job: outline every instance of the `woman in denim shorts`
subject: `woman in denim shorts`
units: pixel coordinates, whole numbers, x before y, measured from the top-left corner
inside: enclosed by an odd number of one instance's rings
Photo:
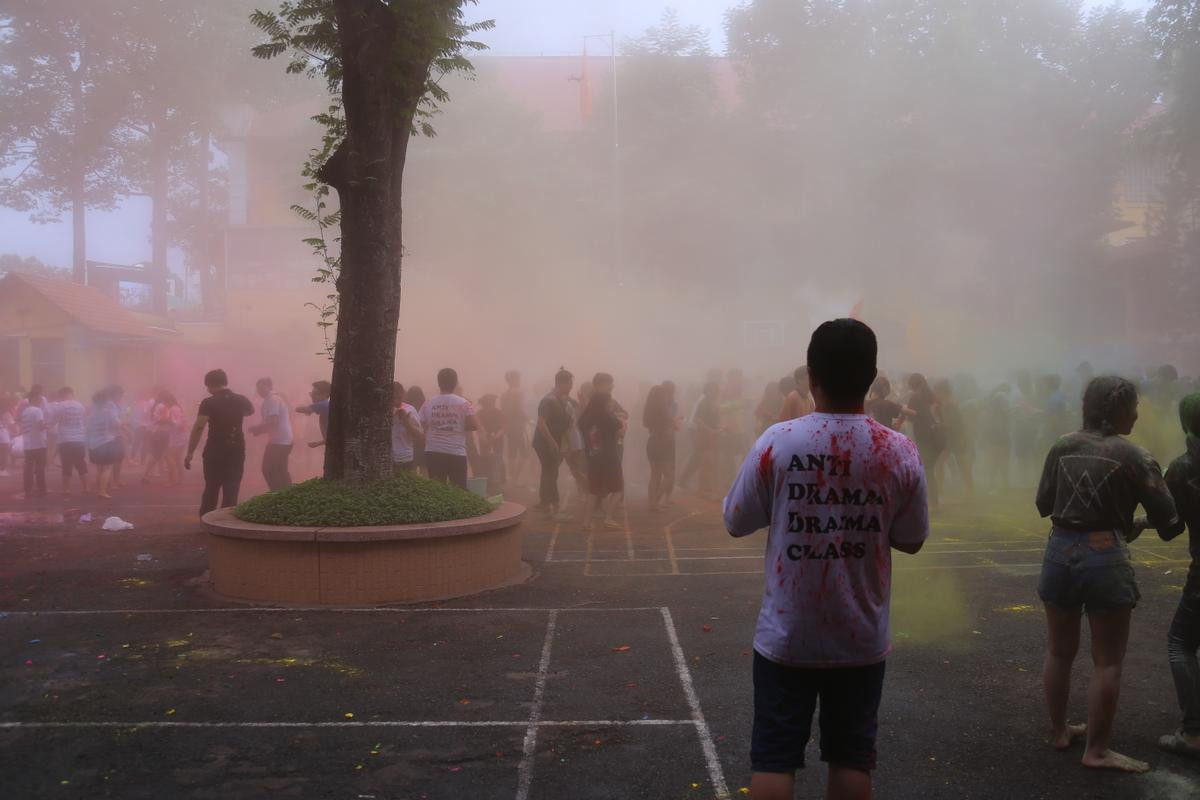
[[[1039,583],[1039,594],[1044,604],[1048,628],[1048,643],[1044,671],[1044,688],[1051,722],[1053,747],[1066,751],[1074,739],[1086,735],[1087,743],[1082,762],[1086,767],[1145,773],[1150,765],[1109,750],[1132,611],[1140,597],[1127,545],[1149,524],[1165,539],[1177,535],[1182,524],[1159,466],[1146,451],[1123,438],[1131,432],[1137,419],[1138,390],[1129,380],[1108,376],[1092,379],[1083,396],[1083,429],[1059,438],[1047,457],[1036,500],[1039,512],[1053,522]],[[1092,637],[1093,676],[1089,692],[1088,725],[1068,725],[1067,718],[1071,667],[1079,647],[1082,614],[1086,609]],[[1134,512],[1139,504],[1145,507],[1149,520],[1135,524]]]

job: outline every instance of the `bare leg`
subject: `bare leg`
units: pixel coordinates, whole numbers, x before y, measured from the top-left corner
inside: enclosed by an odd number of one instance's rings
[[[111,499],[109,492],[109,465],[97,466],[97,479],[96,488],[97,494],[100,498]]]
[[[661,492],[662,478],[662,469],[661,465],[651,462],[650,465],[650,474],[647,492],[648,492],[648,507],[650,511],[654,511],[658,509],[658,503]]]
[[[753,772],[749,791],[750,800],[793,800],[794,796],[795,782],[794,774],[779,773]]]
[[[1092,636],[1092,653],[1094,668],[1088,692],[1089,718],[1087,747],[1082,762],[1086,767],[1141,773],[1150,770],[1150,765],[1115,752],[1109,749],[1120,690],[1122,667],[1128,640],[1131,608],[1088,613]]]
[[[1051,743],[1057,749],[1067,749],[1075,737],[1082,733],[1080,726],[1069,726],[1067,719],[1067,708],[1070,692],[1071,668],[1079,647],[1081,620],[1081,610],[1069,610],[1047,603],[1045,609],[1047,624],[1047,648],[1043,674],[1044,692],[1051,723]]]
[[[827,800],[871,800],[873,794],[872,779],[870,773],[855,769],[830,764],[828,770],[828,780],[826,796]]]

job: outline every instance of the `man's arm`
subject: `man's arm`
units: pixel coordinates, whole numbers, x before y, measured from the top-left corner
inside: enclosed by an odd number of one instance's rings
[[[774,481],[773,465],[769,475],[764,476],[762,470],[765,433],[747,455],[723,504],[723,513],[726,529],[730,535],[739,538],[750,534],[770,524],[772,507],[772,488]]]
[[[1174,495],[1165,479],[1157,462],[1148,457],[1145,464],[1146,476],[1142,485],[1142,493],[1139,499],[1146,511],[1148,519],[1162,540],[1170,541],[1185,531],[1186,525],[1176,506]]]
[[[912,470],[909,481],[911,488],[901,500],[903,504],[893,516],[891,528],[888,533],[890,546],[894,549],[913,556],[921,550],[930,533],[925,472],[920,466],[919,457],[915,451],[915,445],[909,444],[914,449],[911,454]]]
[[[207,416],[202,415],[198,415],[190,434],[188,447],[184,462],[185,468],[190,469],[191,464],[195,450],[198,446],[208,422]]]
[[[1172,465],[1167,471],[1165,478],[1166,483],[1175,503],[1179,515],[1185,524],[1190,520],[1194,521],[1197,517],[1197,513],[1195,491],[1188,482],[1188,477],[1178,465]],[[1196,529],[1193,524],[1192,534],[1197,535]]]
[[[279,420],[280,414],[277,404],[271,402],[271,397],[263,401],[263,406],[264,414],[263,419],[259,424],[255,425],[250,428],[252,434],[257,436],[267,433],[274,429]]]
[[[1037,491],[1036,498],[1036,506],[1042,518],[1050,516],[1053,512],[1057,494],[1057,480],[1058,466],[1057,447],[1052,447],[1047,456]]]
[[[543,441],[558,449],[558,442],[555,441],[549,430],[545,415],[539,414],[534,435],[535,440],[540,435]]]

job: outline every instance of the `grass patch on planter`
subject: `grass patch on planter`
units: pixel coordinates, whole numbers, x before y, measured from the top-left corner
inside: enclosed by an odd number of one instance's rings
[[[247,522],[269,525],[312,527],[357,527],[431,523],[483,516],[494,509],[488,501],[469,492],[407,472],[394,478],[366,484],[314,479],[255,497],[240,504],[233,511],[234,517]]]

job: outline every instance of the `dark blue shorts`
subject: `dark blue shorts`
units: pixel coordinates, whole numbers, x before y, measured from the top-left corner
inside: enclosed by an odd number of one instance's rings
[[[1099,611],[1135,607],[1140,597],[1128,546],[1120,534],[1113,531],[1077,532],[1055,527],[1052,531],[1045,552],[1038,590],[1043,601],[1064,609],[1075,610],[1082,608]]]
[[[875,768],[878,715],[885,671],[885,662],[862,667],[794,668],[772,662],[755,651],[753,666],[755,708],[751,748],[752,769],[756,772],[791,773],[805,766],[805,749],[810,738],[812,719],[819,702],[820,759],[833,765],[869,772]]]

